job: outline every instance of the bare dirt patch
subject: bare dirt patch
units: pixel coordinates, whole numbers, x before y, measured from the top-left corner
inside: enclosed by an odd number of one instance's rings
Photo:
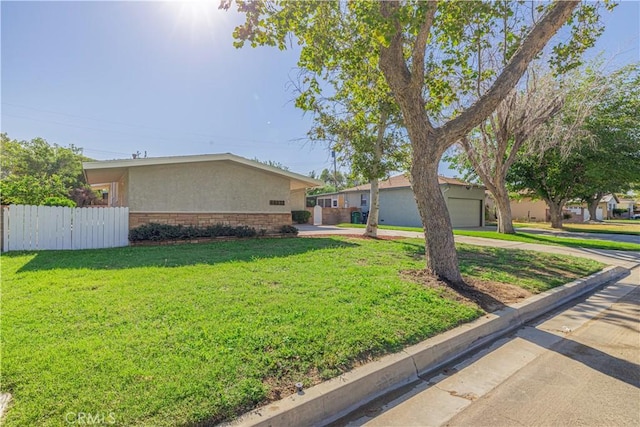
[[[519,302],[534,294],[529,291],[514,285],[500,282],[481,280],[476,278],[464,277],[465,283],[461,284],[449,284],[430,275],[424,270],[405,270],[400,272],[403,277],[407,279],[421,284],[426,287],[437,290],[443,298],[447,298],[462,302],[473,303],[478,305],[487,312],[492,312],[500,309],[509,304]]]
[[[407,237],[400,236],[380,235],[374,238],[372,237],[366,236],[363,234],[341,234],[335,233],[337,234],[317,234],[301,236],[301,237],[306,238],[324,238],[332,236],[337,236],[351,238],[355,238],[369,240],[403,240]]]

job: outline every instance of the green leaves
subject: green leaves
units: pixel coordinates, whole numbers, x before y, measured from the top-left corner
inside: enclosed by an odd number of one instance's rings
[[[57,197],[68,198],[71,190],[85,185],[82,169],[82,160],[89,160],[82,155],[80,149],[72,145],[68,148],[62,147],[56,144],[50,145],[43,138],[36,138],[30,141],[24,141],[10,140],[6,134],[1,134],[2,150],[1,164],[2,168],[2,180],[0,184],[2,204],[42,204],[48,197]]]

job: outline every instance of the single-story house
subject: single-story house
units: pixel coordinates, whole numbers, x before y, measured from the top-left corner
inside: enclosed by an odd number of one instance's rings
[[[397,175],[379,183],[380,199],[379,224],[386,225],[421,227],[422,223],[409,179],[404,175]],[[438,177],[439,183],[447,205],[453,227],[478,227],[484,225],[484,187],[463,182],[454,178]],[[345,189],[335,193],[322,194],[315,196],[316,204],[324,208],[358,208],[363,212],[368,212],[370,207],[370,184],[365,184],[356,187]]]
[[[527,197],[523,197],[518,199],[511,199],[510,202],[512,217],[513,221],[540,222],[548,221],[548,206],[544,200],[534,199]]]
[[[102,184],[109,187],[109,198],[111,206],[129,207],[129,229],[148,223],[180,224],[202,226],[219,223],[235,226],[244,225],[275,232],[282,226],[291,224],[291,211],[305,209],[305,188],[320,186],[322,182],[303,175],[287,171],[228,153],[215,154],[100,161],[83,163],[85,178],[90,185]]]
[[[625,209],[628,211],[620,216],[623,218],[631,218],[634,214],[637,209],[638,209],[638,205],[636,201],[632,199],[628,198],[624,198],[618,197],[618,203],[616,208],[621,209]]]
[[[614,217],[614,209],[618,208],[619,200],[615,194],[607,194],[601,198],[596,209],[596,220],[610,219]],[[583,214],[583,221],[590,221],[590,215],[586,203],[581,201],[568,201],[566,208],[571,212],[578,215]]]

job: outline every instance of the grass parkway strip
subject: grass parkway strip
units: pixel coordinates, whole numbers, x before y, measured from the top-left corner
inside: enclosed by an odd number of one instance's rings
[[[406,273],[424,268],[424,247],[418,238],[393,241],[338,237],[282,239],[259,239],[203,244],[74,251],[46,251],[2,255],[2,350],[1,392],[9,392],[14,397],[2,424],[8,426],[38,425],[53,426],[63,425],[68,414],[86,413],[123,425],[183,425],[220,422],[293,392],[296,381],[308,387],[382,355],[396,351],[483,315],[482,309],[444,289],[425,286]],[[530,252],[458,245],[462,272],[469,280],[511,283],[520,286],[521,292],[537,293],[598,271],[603,265],[590,260]]]
[[[640,251],[640,244],[592,239],[584,239],[549,236],[523,232],[518,232],[515,234],[504,234],[493,231],[481,231],[457,229],[453,231],[454,235],[477,237],[501,240],[548,245],[595,249],[630,251]],[[416,227],[388,226],[380,226],[379,229],[406,231],[422,233],[423,229]],[[365,228],[366,226],[362,224],[350,224],[344,223],[337,226],[343,228]]]

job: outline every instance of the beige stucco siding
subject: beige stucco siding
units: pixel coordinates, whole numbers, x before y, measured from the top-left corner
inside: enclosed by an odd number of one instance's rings
[[[545,202],[541,200],[536,200],[534,201],[528,198],[525,198],[521,200],[511,200],[511,211],[513,220],[530,221],[546,221],[546,213],[547,207]]]
[[[129,169],[128,184],[128,198],[130,210],[134,212],[261,212],[283,213],[291,211],[290,179],[228,161],[221,161],[213,163],[209,162],[140,166]],[[285,200],[285,205],[270,205],[271,200]]]
[[[301,189],[297,190],[292,190],[290,198],[291,198],[291,203],[290,210],[294,211],[295,210],[305,210],[306,206],[306,193],[305,189]]]
[[[128,206],[129,201],[128,184],[127,186],[128,180],[128,173],[125,172],[124,174],[117,183],[117,206],[124,207]]]

